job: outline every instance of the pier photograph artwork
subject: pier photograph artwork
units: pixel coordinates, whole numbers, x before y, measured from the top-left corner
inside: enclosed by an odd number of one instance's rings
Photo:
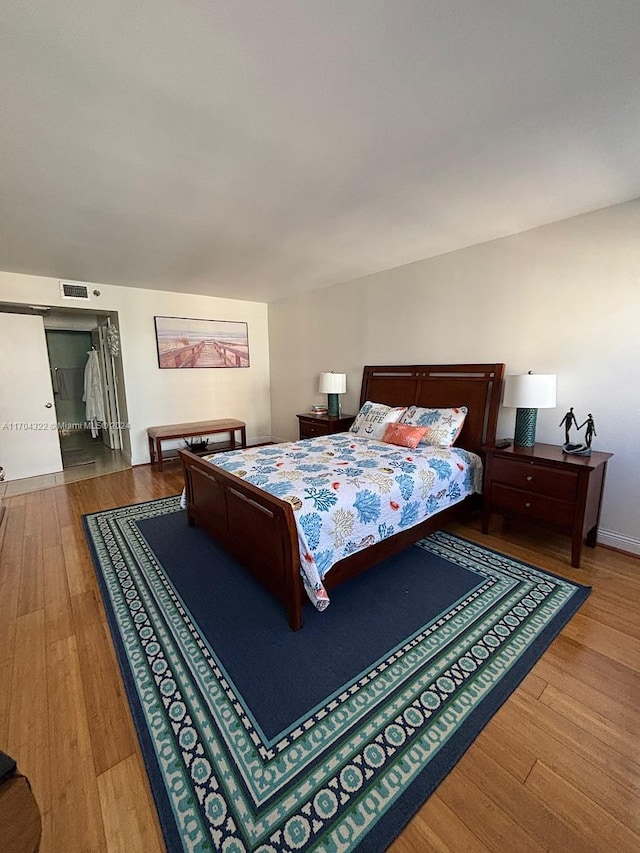
[[[155,316],[155,324],[159,368],[240,368],[249,366],[248,326],[246,322],[193,319]]]

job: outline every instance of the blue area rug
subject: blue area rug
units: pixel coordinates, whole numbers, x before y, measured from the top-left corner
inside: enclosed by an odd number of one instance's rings
[[[303,630],[290,632],[283,607],[199,529],[189,529],[176,497],[90,514],[83,519],[168,850],[280,853],[307,850],[380,852],[393,841],[590,593],[587,589],[441,531],[335,590],[330,607],[323,614],[305,606]]]

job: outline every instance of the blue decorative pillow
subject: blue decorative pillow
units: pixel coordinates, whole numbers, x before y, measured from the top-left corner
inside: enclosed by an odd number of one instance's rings
[[[427,408],[415,406],[409,406],[400,421],[401,423],[427,428],[426,432],[420,443],[440,447],[449,447],[453,445],[461,432],[468,410],[466,406],[442,409],[438,408]]]

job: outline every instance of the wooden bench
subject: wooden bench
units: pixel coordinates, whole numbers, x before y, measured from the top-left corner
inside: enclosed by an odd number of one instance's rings
[[[213,448],[207,449],[206,453],[220,452],[224,450],[231,450],[237,448],[235,432],[240,431],[240,447],[246,448],[246,425],[243,421],[232,419],[215,420],[169,425],[147,427],[151,464],[157,463],[158,472],[163,470],[162,442],[166,440],[184,439],[224,433],[229,433],[229,441],[216,443]]]

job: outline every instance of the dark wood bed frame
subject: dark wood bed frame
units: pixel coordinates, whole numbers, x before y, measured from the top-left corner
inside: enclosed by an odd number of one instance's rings
[[[204,529],[285,604],[291,630],[302,628],[302,603],[307,600],[300,575],[297,530],[291,505],[188,451],[179,450],[185,478],[188,523]],[[494,441],[505,364],[462,364],[454,365],[368,366],[364,368],[360,405],[369,400],[393,406],[414,405],[439,408],[466,406],[469,411],[456,445],[480,454],[482,446]],[[474,505],[473,496],[412,527],[339,561],[324,578],[325,588],[331,589],[459,517]]]

